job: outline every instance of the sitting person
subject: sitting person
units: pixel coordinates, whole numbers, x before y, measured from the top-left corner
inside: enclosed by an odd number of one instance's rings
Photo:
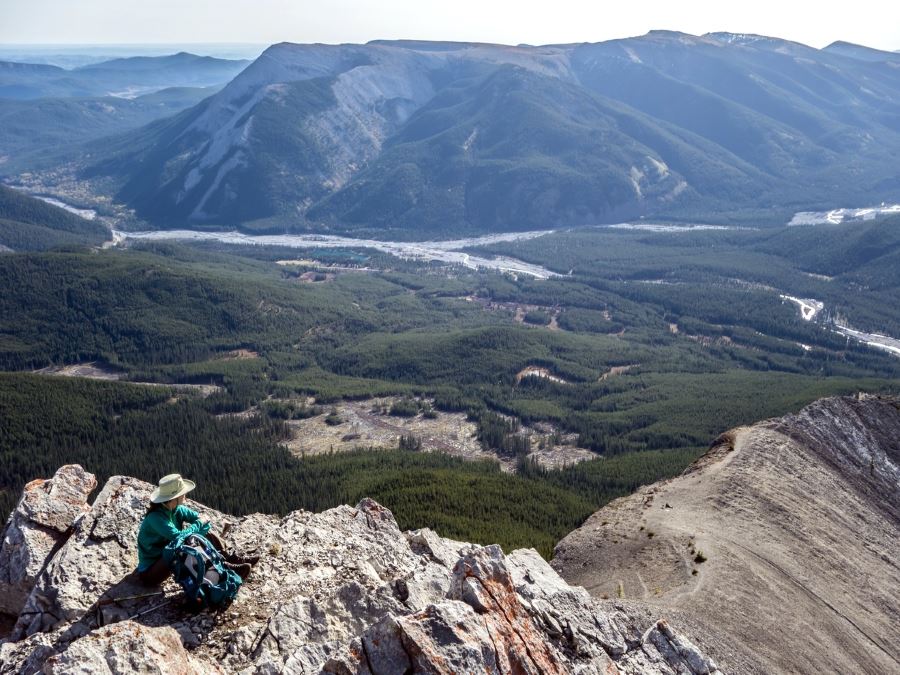
[[[160,479],[158,486],[151,495],[151,504],[140,526],[138,537],[138,577],[144,585],[157,585],[167,578],[171,571],[168,564],[163,558],[163,551],[170,542],[186,531],[202,535],[210,541],[215,548],[221,552],[226,561],[225,565],[236,572],[242,579],[246,579],[251,569],[250,561],[242,560],[235,556],[226,554],[221,540],[210,531],[211,523],[201,521],[199,514],[185,506],[186,494],[197,486],[193,481],[183,479],[180,474],[170,474]]]

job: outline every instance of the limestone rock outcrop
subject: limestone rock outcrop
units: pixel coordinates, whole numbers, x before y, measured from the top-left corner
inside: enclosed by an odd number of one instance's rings
[[[21,609],[12,635],[0,647],[0,673],[152,672],[161,673],[319,673],[373,675],[392,673],[594,673],[705,674],[718,672],[714,664],[664,621],[647,621],[645,626],[623,608],[604,608],[583,589],[571,587],[533,550],[519,550],[505,556],[498,546],[482,547],[446,539],[428,530],[402,532],[389,510],[369,499],[316,514],[298,510],[282,518],[257,514],[237,519],[192,503],[236,552],[261,558],[233,603],[227,608],[190,613],[181,604],[179,588],[170,581],[153,590],[135,584],[136,534],[153,486],[132,478],[117,476],[107,482],[88,511],[73,523],[71,533],[46,562]],[[54,477],[80,484],[88,485],[76,470],[70,468]],[[58,484],[57,494],[71,495]]]
[[[0,544],[0,613],[18,614],[49,558],[66,539],[70,529],[89,509],[87,498],[97,485],[95,477],[75,464],[60,467],[53,478],[46,480],[34,480],[25,486],[20,500],[5,526]]]
[[[37,632],[44,632],[64,623],[79,620],[108,590],[121,583],[137,566],[136,538],[140,523],[149,502],[148,484],[133,478],[117,476],[110,479],[99,493],[93,504],[38,577],[19,614],[12,637],[19,639]],[[223,515],[192,503],[206,517],[215,518],[226,524],[232,521]]]
[[[170,627],[149,628],[131,620],[101,628],[73,642],[61,653],[49,657],[41,670],[45,675],[80,675],[88,672],[94,675],[111,675],[119,673],[155,673],[159,675],[222,675],[223,671],[218,666],[195,659],[184,648],[178,633]]]

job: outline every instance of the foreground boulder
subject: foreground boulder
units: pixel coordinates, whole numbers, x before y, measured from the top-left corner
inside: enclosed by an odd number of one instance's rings
[[[552,674],[568,672],[565,662],[520,602],[499,546],[469,549],[454,567],[447,599],[405,616],[389,615],[364,633],[361,643],[363,656],[346,669],[352,672],[375,675],[404,672],[443,673],[479,672]]]
[[[0,613],[17,615],[21,610],[37,579],[54,551],[66,541],[69,531],[77,521],[89,511],[87,497],[97,486],[95,477],[76,465],[68,465],[60,468],[52,479],[35,480],[25,486],[20,500],[5,526],[0,544]]]
[[[151,628],[129,621],[102,628],[70,644],[62,653],[49,657],[43,667],[42,672],[48,675],[73,675],[87,673],[98,675],[138,672],[165,675],[220,675],[224,672],[214,664],[205,663],[194,658],[184,649],[178,633],[170,627]]]
[[[216,525],[220,535],[240,553],[261,558],[230,608],[190,614],[181,606],[179,589],[170,581],[157,590],[134,585],[136,534],[153,486],[129,477],[112,477],[44,567],[21,609],[12,639],[0,646],[0,673],[150,672],[181,673],[203,672],[380,674],[395,673],[716,673],[716,666],[666,623],[633,618],[622,608],[604,609],[582,589],[571,587],[533,550],[518,550],[505,557],[499,546],[482,547],[443,538],[428,530],[402,533],[390,511],[370,499],[317,514],[297,510],[283,518],[256,514],[236,519],[191,503]]]
[[[131,573],[137,566],[136,536],[141,520],[149,503],[149,491],[146,483],[132,478],[118,476],[110,479],[96,498],[94,504],[78,522],[71,535],[46,565],[22,607],[12,635],[13,639],[20,639],[37,632],[45,632],[65,623],[79,620],[113,587],[120,586],[119,591],[141,592],[139,586],[129,586]],[[214,517],[219,522],[229,523],[227,517],[196,505],[205,517]]]

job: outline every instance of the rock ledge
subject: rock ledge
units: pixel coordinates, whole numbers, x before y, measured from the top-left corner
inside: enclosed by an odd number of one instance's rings
[[[260,555],[260,562],[230,608],[191,614],[182,609],[179,590],[171,581],[158,590],[141,587],[134,580],[136,534],[153,486],[121,475],[110,479],[89,508],[85,500],[97,482],[79,466],[65,466],[50,480],[30,483],[5,527],[0,555],[0,594],[3,613],[18,615],[12,634],[0,646],[0,673],[154,672],[159,673],[320,673],[370,675],[401,673],[641,673],[665,675],[718,673],[717,666],[663,620],[644,627],[621,606],[600,605],[582,588],[569,586],[534,550],[516,550],[506,557],[498,546],[482,547],[443,538],[428,529],[402,533],[390,511],[370,499],[317,514],[297,510],[283,518],[256,514],[238,519],[192,503],[239,553]]]

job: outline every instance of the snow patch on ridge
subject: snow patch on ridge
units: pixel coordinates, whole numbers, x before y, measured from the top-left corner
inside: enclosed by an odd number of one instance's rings
[[[653,157],[648,155],[647,158],[654,166],[660,179],[664,178],[669,175],[670,171],[666,163]]]
[[[644,179],[644,173],[633,165],[630,169],[629,176],[631,182],[637,198],[642,200],[643,196],[640,185],[640,181]]]

